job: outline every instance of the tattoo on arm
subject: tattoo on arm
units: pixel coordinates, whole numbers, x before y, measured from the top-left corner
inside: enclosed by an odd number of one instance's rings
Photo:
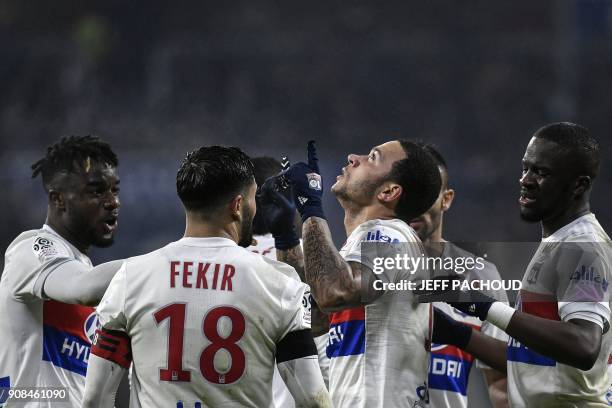
[[[354,307],[361,305],[361,268],[352,268],[341,256],[334,245],[329,228],[325,220],[317,217],[309,217],[303,225],[303,234],[305,258],[305,273],[306,281],[310,286],[314,297],[323,310],[330,311]]]

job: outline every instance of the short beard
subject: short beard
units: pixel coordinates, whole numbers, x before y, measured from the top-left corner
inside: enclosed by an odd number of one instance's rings
[[[92,245],[99,248],[106,248],[111,247],[114,243],[114,236],[113,236],[109,239],[99,239],[93,242]]]
[[[520,211],[520,216],[521,220],[522,220],[529,223],[536,223],[542,221],[543,217],[535,213],[532,213]]]
[[[250,210],[247,206],[243,206],[241,213],[242,217],[242,221],[239,240],[238,245],[245,248],[251,246],[253,239],[253,220],[254,216]]]
[[[385,181],[384,176],[376,180],[368,180],[359,182],[357,185],[353,186],[344,185],[343,188],[332,192],[336,196],[338,200],[353,203],[360,204],[361,199],[366,202],[372,199],[375,194],[378,187]]]

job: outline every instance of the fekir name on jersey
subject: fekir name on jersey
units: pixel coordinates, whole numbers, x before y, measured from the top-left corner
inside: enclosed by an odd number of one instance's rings
[[[310,329],[310,317],[305,300],[310,295],[307,285],[286,276],[296,272],[287,265],[255,254],[226,238],[184,238],[149,254],[128,259],[113,279],[97,310],[101,325],[107,329],[125,331],[130,338],[133,359],[132,372],[132,404],[143,407],[160,406],[168,407],[229,406],[262,407],[271,405],[271,389],[276,345],[288,332]]]

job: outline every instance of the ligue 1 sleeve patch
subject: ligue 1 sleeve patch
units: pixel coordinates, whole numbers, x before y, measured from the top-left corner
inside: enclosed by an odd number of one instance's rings
[[[55,244],[51,239],[44,237],[37,237],[33,244],[32,248],[37,257],[42,261],[58,255],[58,250]]]
[[[302,325],[311,326],[311,311],[313,300],[310,289],[304,292],[302,300],[303,311],[302,318]]]
[[[132,360],[132,356],[130,339],[126,332],[110,330],[103,328],[96,331],[96,335],[91,350],[92,353],[97,356],[113,362],[125,368],[129,368]]]

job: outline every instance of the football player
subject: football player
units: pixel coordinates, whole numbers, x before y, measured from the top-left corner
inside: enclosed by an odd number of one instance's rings
[[[118,159],[110,146],[93,136],[66,137],[48,147],[46,155],[32,166],[34,177],[41,175],[48,202],[46,221],[42,228],[23,232],[9,246],[5,255],[5,265],[0,282],[0,384],[2,388],[67,387],[68,401],[30,401],[24,406],[81,406],[90,347],[97,325],[94,308],[88,306],[97,305],[119,265],[116,261],[93,268],[87,254],[91,246],[106,247],[112,245],[119,215],[119,178],[117,172]],[[14,405],[9,400],[7,407]]]
[[[112,407],[117,386],[123,372],[133,363],[131,382],[131,406],[196,407],[244,406],[249,407],[271,406],[272,398],[271,382],[275,362],[297,405],[307,407],[330,407],[330,400],[318,366],[317,354],[310,327],[310,313],[303,300],[308,296],[308,286],[290,277],[296,273],[289,265],[256,254],[246,249],[252,243],[252,223],[256,208],[253,166],[249,158],[237,148],[211,146],[198,149],[188,154],[177,173],[177,191],[186,211],[185,237],[156,251],[126,260],[110,285],[97,310],[102,327],[93,346],[87,378],[84,407]]]
[[[590,194],[599,169],[600,156],[598,143],[586,128],[572,123],[563,122],[545,125],[533,135],[523,156],[519,203],[521,218],[528,222],[541,222],[542,242],[527,268],[515,309],[477,292],[471,302],[452,302],[453,307],[494,324],[510,335],[508,345],[448,320],[446,332],[467,350],[493,367],[508,368],[508,396],[511,406],[526,407],[606,407],[605,395],[608,387],[606,372],[612,341],[609,331],[610,305],[609,283],[612,278],[611,241],[590,209]],[[444,294],[423,297],[430,300]]]
[[[420,272],[414,275],[400,268],[389,268],[377,275],[373,273],[374,255],[391,253],[398,248],[385,246],[390,243],[404,243],[402,250],[417,258],[425,252],[415,232],[407,223],[430,208],[440,192],[440,175],[434,160],[421,146],[405,140],[395,140],[374,147],[365,155],[349,154],[347,163],[331,188],[345,212],[344,223],[348,239],[340,251],[335,248],[321,203],[323,188],[313,141],[308,144],[308,163],[295,163],[284,175],[291,183],[295,203],[302,218],[306,279],[319,306],[324,312],[331,312],[327,355],[331,358],[329,385],[334,407],[407,407],[422,406],[427,403],[427,375],[430,334],[430,308],[417,303],[410,292],[375,289],[374,282],[395,283],[421,276]],[[361,247],[368,242],[377,245],[375,254]]]
[[[447,344],[437,344],[436,317],[442,311],[457,321],[466,324],[494,338],[507,341],[507,335],[497,327],[486,321],[482,322],[478,318],[467,315],[443,302],[435,302],[434,307],[434,318],[433,339],[428,386],[431,407],[450,408],[468,407],[468,398],[467,393],[470,370],[473,364],[482,371],[487,382],[490,399],[494,407],[508,407],[506,373],[488,367],[479,360],[474,361],[474,357],[455,346]],[[445,259],[453,258],[475,259],[474,255],[445,240],[442,236],[444,214],[450,209],[456,192],[449,185],[449,175],[446,161],[437,149],[430,145],[424,146],[435,160],[441,175],[442,187],[436,201],[428,211],[410,222],[427,249],[429,256]],[[494,264],[484,261],[482,268],[468,268],[460,274],[467,280],[501,280],[500,276]],[[494,294],[496,299],[508,301],[504,290]]]

